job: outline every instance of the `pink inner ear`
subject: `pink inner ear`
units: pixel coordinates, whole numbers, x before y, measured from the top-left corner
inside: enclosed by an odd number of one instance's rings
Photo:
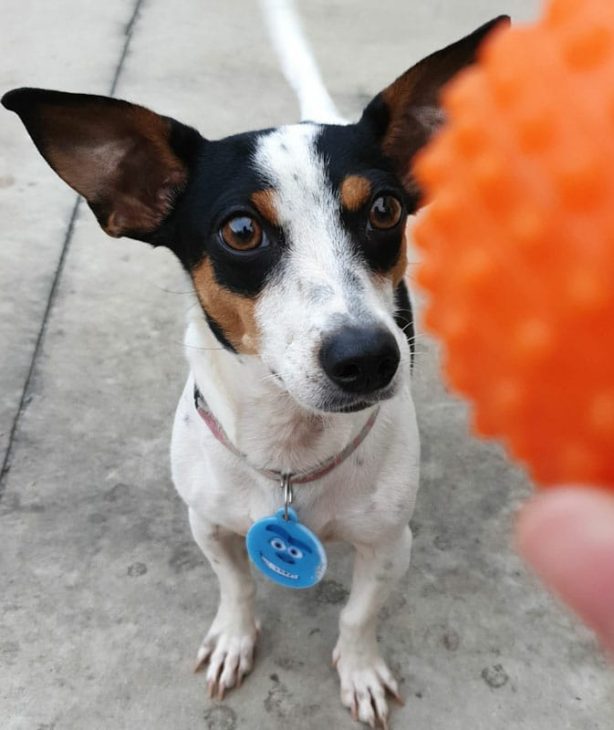
[[[168,171],[161,169],[152,170],[146,164],[141,171],[140,184],[134,185],[134,179],[129,179],[127,186],[124,179],[119,181],[122,191],[104,191],[103,194],[112,199],[112,208],[106,223],[101,222],[106,232],[111,236],[118,237],[127,233],[137,231],[143,233],[155,230],[169,213],[177,193],[185,185],[186,173],[179,169]],[[165,179],[160,179],[160,174],[165,174]]]
[[[445,112],[440,107],[434,106],[419,106],[414,109],[413,114],[420,125],[430,133],[434,133],[436,131],[443,125],[446,120]]]
[[[155,230],[169,213],[177,193],[184,186],[187,176],[185,168],[171,152],[169,148],[156,140],[141,139],[130,145],[113,171],[107,176],[92,202],[101,206],[108,211],[108,219],[100,218],[101,224],[110,235],[118,236],[132,232],[147,233]]]

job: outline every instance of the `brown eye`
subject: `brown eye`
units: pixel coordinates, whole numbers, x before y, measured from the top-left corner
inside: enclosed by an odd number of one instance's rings
[[[247,215],[238,215],[228,220],[221,229],[221,235],[225,244],[234,250],[243,251],[253,250],[261,245],[263,238],[262,226],[253,218]]]
[[[375,199],[369,212],[369,222],[374,229],[383,230],[387,230],[396,226],[399,222],[401,218],[403,209],[401,204],[396,198],[391,195],[381,195]]]

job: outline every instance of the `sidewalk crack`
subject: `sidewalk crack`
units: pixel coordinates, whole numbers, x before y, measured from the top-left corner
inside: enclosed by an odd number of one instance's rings
[[[74,231],[75,224],[81,203],[81,198],[77,196],[70,215],[56,268],[53,277],[41,323],[32,354],[27,374],[24,383],[18,407],[9,432],[9,436],[0,473],[0,500],[4,493],[18,430],[22,416],[30,400],[30,391],[36,367],[43,345],[51,313],[54,305]],[[114,96],[127,58],[131,41],[145,0],[136,0],[132,13],[124,31],[125,38],[121,53],[114,72],[109,92],[110,96]]]

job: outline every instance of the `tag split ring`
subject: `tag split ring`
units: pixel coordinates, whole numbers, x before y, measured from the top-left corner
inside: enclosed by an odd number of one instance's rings
[[[284,520],[288,522],[288,511],[289,507],[293,502],[293,489],[291,481],[291,474],[287,473],[282,475],[281,482],[281,488],[283,489],[284,501]]]

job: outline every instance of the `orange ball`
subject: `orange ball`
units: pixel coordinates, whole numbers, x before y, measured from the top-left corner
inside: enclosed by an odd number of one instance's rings
[[[544,484],[579,482],[614,487],[614,0],[552,0],[544,18],[535,25],[496,31],[483,47],[478,64],[460,75],[444,92],[443,103],[450,121],[416,161],[415,172],[430,205],[416,224],[415,239],[424,256],[416,279],[429,294],[424,325],[444,341],[444,368],[451,385],[473,401],[475,429],[482,435],[502,437],[513,455],[527,464],[535,480]]]

